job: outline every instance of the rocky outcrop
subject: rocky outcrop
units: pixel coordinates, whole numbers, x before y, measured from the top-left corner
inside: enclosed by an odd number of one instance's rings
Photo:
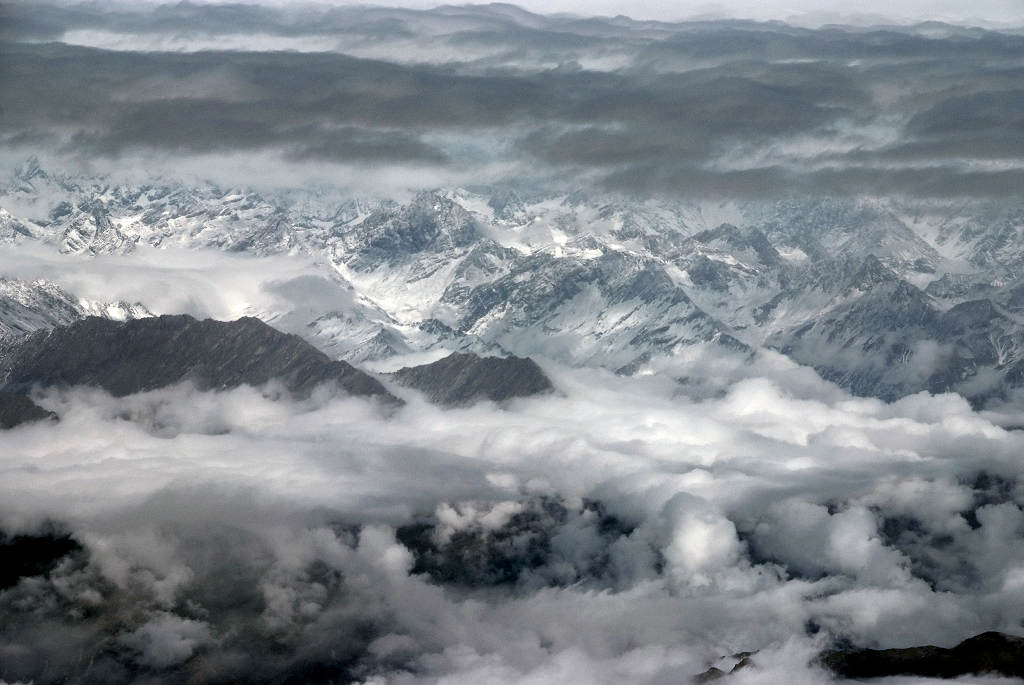
[[[47,419],[56,419],[55,414],[39,406],[26,396],[20,394],[5,392],[0,392],[0,429],[9,429],[22,424]]]
[[[42,530],[34,534],[25,534],[9,535],[0,530],[0,590],[14,586],[23,578],[43,575],[54,569],[65,557],[81,552],[83,548],[75,539],[52,524],[47,524]]]
[[[481,357],[474,354],[455,353],[430,364],[404,368],[394,373],[394,378],[401,384],[424,392],[431,401],[446,406],[465,406],[481,400],[488,400],[498,402],[520,397],[527,397],[552,392],[554,388],[540,367],[531,359],[515,357]]]
[[[373,397],[391,405],[400,403],[379,381],[343,361],[334,361],[297,336],[282,333],[255,318],[243,318],[233,321],[197,320],[184,314],[116,322],[92,316],[70,325],[31,334],[0,351],[0,389],[12,392],[24,392],[35,386],[62,386],[83,385],[100,387],[117,396],[160,388],[188,380],[201,389],[227,389],[245,384],[257,386],[276,379],[297,396],[308,396],[317,384],[332,383],[350,395]]]
[[[1024,638],[996,632],[986,632],[964,641],[950,649],[931,646],[879,650],[869,649],[826,651],[820,655],[819,662],[839,677],[853,679],[879,678],[903,675],[936,678],[954,678],[967,675],[996,674],[1009,677],[1024,678]]]

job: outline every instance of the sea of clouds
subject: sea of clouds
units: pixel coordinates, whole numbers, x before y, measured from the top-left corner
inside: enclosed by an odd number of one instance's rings
[[[756,667],[735,674],[735,683],[822,682],[829,677],[810,663],[818,650],[836,643],[888,647],[933,643],[948,646],[984,630],[1020,631],[1024,607],[1024,501],[1020,461],[1024,440],[1013,411],[978,413],[957,395],[913,395],[892,404],[851,396],[783,357],[768,352],[746,361],[700,347],[652,365],[652,374],[630,378],[540,360],[559,392],[552,396],[445,411],[404,390],[407,405],[395,414],[367,401],[321,393],[299,403],[271,387],[200,393],[187,385],[117,399],[95,389],[39,390],[34,398],[62,419],[0,433],[0,528],[9,536],[58,530],[82,545],[47,575],[31,577],[0,593],[0,677],[11,682],[324,681],[341,677],[369,683],[591,682],[679,683],[713,665],[731,667],[733,654],[754,650]],[[182,279],[181,295],[205,281]]]
[[[827,646],[951,645],[985,630],[1024,631],[1024,502],[1020,398],[976,412],[959,395],[913,395],[893,403],[854,397],[774,352],[745,357],[699,346],[650,363],[644,375],[628,378],[538,359],[559,392],[510,404],[443,410],[400,388],[408,404],[397,412],[323,391],[300,403],[272,387],[201,393],[186,385],[119,399],[93,389],[39,390],[33,398],[61,418],[0,433],[0,531],[5,536],[70,537],[79,546],[51,569],[0,591],[0,683],[332,682],[391,683],[682,683],[713,665],[729,671],[740,652],[755,651],[754,666],[732,675],[732,683],[818,683],[829,679],[811,660]],[[1022,35],[934,24],[862,30],[725,22],[686,25],[530,15],[502,5],[417,12],[383,8],[195,3],[166,5],[45,3],[8,1],[0,27],[0,167],[34,154],[75,172],[199,176],[232,187],[327,186],[400,197],[411,189],[520,179],[629,193],[743,200],[802,194],[1016,201],[1024,177],[1022,103]],[[255,313],[295,332],[304,322],[292,313],[352,300],[326,267],[302,257],[264,259],[142,248],[130,257],[78,258],[24,245],[0,253],[0,276],[52,280],[89,301],[139,300],[152,311],[228,319]]]

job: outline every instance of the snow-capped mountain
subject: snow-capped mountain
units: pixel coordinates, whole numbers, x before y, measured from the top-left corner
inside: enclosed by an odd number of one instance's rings
[[[670,357],[691,344],[713,342],[744,355],[763,346],[777,349],[859,394],[891,398],[921,390],[955,389],[979,401],[1017,384],[1024,371],[1024,341],[1019,318],[1024,289],[1024,209],[980,201],[954,206],[868,199],[794,198],[742,203],[694,203],[513,187],[474,187],[421,192],[408,201],[345,196],[319,189],[271,193],[160,181],[135,184],[50,173],[30,159],[0,191],[0,239],[8,243],[37,242],[80,256],[129,253],[141,246],[203,248],[242,253],[305,255],[323,267],[321,274],[273,286],[283,305],[247,312],[308,339],[332,356],[360,362],[431,349],[496,352],[545,357],[632,373],[657,357]],[[56,290],[42,291],[4,313],[7,333],[63,323],[97,311]]]
[[[41,279],[30,282],[0,277],[0,339],[10,339],[38,330],[68,324],[87,316],[95,316],[120,321],[153,316],[142,304],[122,301],[112,302],[102,302],[79,299],[58,285]]]

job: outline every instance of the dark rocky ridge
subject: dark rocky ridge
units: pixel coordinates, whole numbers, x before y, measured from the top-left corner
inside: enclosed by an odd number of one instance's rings
[[[10,536],[0,530],[0,590],[15,586],[21,578],[42,575],[54,569],[65,556],[83,551],[83,547],[66,532],[49,523],[43,530],[35,534],[21,534]]]
[[[949,649],[932,646],[879,650],[867,649],[826,651],[819,656],[819,662],[839,677],[853,679],[878,678],[901,675],[940,678],[954,678],[967,675],[997,674],[1009,677],[1024,678],[1024,638],[996,632],[987,632],[966,640]]]
[[[515,357],[481,357],[474,354],[453,353],[448,356],[430,364],[400,369],[392,375],[401,384],[424,392],[431,401],[446,406],[464,406],[483,399],[499,402],[519,397],[527,397],[554,391],[550,381],[537,364],[532,359]]]
[[[539,587],[565,587],[585,585],[604,589],[616,586],[616,576],[612,561],[612,551],[617,542],[629,537],[636,530],[632,524],[614,515],[600,501],[592,500],[570,503],[554,497],[540,496],[520,501],[518,510],[499,526],[487,526],[480,519],[453,531],[434,514],[416,516],[412,522],[396,529],[396,539],[413,554],[412,574],[427,574],[435,583],[456,588],[477,588],[513,585]],[[600,542],[570,560],[558,551],[559,540],[582,527],[590,529]]]
[[[56,419],[55,414],[39,406],[26,396],[16,393],[0,392],[0,429],[9,429],[21,424],[46,419]]]
[[[993,397],[1007,398],[1024,378],[1024,331],[1013,308],[1013,288],[1005,288],[981,299],[942,304],[926,291],[901,278],[871,254],[860,261],[844,259],[816,263],[793,282],[788,290],[757,309],[760,323],[772,328],[771,318],[806,297],[829,299],[818,314],[795,326],[782,325],[764,340],[766,344],[855,394],[891,401],[924,390],[932,393],[957,392],[979,407]]]
[[[739,660],[728,672],[714,666],[710,667],[705,671],[695,676],[691,681],[695,683],[704,683],[716,681],[725,678],[754,665],[752,658],[754,652],[744,652],[732,655],[732,658]]]
[[[307,396],[318,384],[330,382],[352,395],[373,397],[392,405],[401,404],[379,381],[345,362],[333,360],[297,336],[280,332],[257,319],[248,317],[229,322],[195,319],[184,314],[116,322],[92,316],[64,327],[33,333],[0,351],[0,391],[25,392],[35,386],[57,386],[86,385],[100,387],[117,396],[156,389],[189,380],[201,389],[226,389],[246,384],[258,386],[278,378],[295,396]]]

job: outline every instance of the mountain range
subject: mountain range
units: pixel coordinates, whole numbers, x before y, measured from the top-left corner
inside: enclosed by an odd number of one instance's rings
[[[1024,209],[1003,203],[817,198],[707,203],[507,187],[426,190],[405,202],[339,195],[324,189],[268,193],[170,181],[116,184],[104,178],[49,173],[34,158],[19,168],[0,193],[0,239],[9,243],[39,243],[80,255],[127,254],[143,246],[199,248],[257,255],[304,255],[322,266],[320,275],[279,285],[294,307],[250,312],[287,332],[298,333],[332,357],[360,364],[411,352],[442,350],[548,358],[572,365],[596,365],[626,374],[643,373],[653,359],[671,359],[693,344],[709,343],[743,356],[764,348],[778,351],[857,394],[889,400],[920,391],[957,391],[979,404],[1012,391],[1024,374],[1024,341],[1020,319],[1024,298]],[[99,310],[123,319],[145,314],[145,304],[94,304],[91,311],[54,285],[5,282],[0,293],[0,331],[18,333],[70,322]]]
[[[61,387],[84,385],[103,388],[116,397],[160,388],[188,380],[199,388],[221,390],[245,384],[257,386],[277,379],[295,395],[308,396],[318,384],[333,383],[350,395],[374,397],[391,404],[401,404],[378,381],[343,361],[332,360],[296,336],[282,333],[255,318],[245,318],[233,322],[199,321],[187,315],[166,315],[119,322],[91,316],[66,326],[34,332],[0,351],[0,371],[3,391],[25,393],[36,387]]]
[[[297,335],[283,333],[251,316],[233,321],[198,320],[188,315],[160,315],[120,321],[91,316],[66,325],[42,329],[0,345],[0,429],[57,416],[34,403],[27,395],[36,389],[81,386],[102,388],[114,396],[123,396],[188,382],[202,390],[227,390],[244,384],[259,387],[275,381],[294,396],[305,399],[320,385],[351,396],[372,398],[388,408],[405,404],[380,381],[387,376],[375,377],[342,360],[333,360]],[[553,392],[554,386],[538,365],[530,359],[489,357],[456,353],[430,364],[402,368],[389,377],[400,385],[419,390],[431,401],[446,406],[465,406],[481,400],[501,401]]]

